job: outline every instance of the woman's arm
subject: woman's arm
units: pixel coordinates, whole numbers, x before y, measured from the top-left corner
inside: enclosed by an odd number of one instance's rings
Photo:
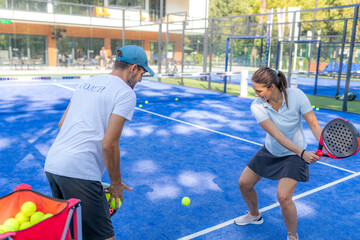
[[[289,150],[293,152],[300,157],[303,151],[303,150],[294,143],[283,134],[277,127],[270,118],[259,123],[262,128],[273,137],[283,146]],[[314,152],[305,151],[302,158],[308,163],[312,163],[316,162],[319,158]]]
[[[303,116],[306,122],[310,128],[315,138],[319,141],[320,136],[322,132],[322,128],[321,128],[315,115],[313,110],[312,110],[304,114],[303,115]]]

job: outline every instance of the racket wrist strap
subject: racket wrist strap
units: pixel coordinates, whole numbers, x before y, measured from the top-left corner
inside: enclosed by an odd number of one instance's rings
[[[305,151],[305,149],[303,149],[303,150],[300,157],[303,161],[304,160],[303,157],[303,155]]]

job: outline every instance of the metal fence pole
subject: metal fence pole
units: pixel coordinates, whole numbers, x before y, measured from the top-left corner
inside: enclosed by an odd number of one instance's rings
[[[122,13],[123,11],[123,20],[122,18],[123,22],[122,37],[122,46],[125,46],[125,9],[123,9]]]
[[[295,27],[296,16],[296,12],[293,12],[292,30],[291,35],[291,39],[289,55],[288,64],[289,64],[288,67],[288,86],[292,86],[290,84],[291,80],[292,66],[292,58],[294,45]]]
[[[340,86],[342,70],[343,62],[344,51],[346,39],[346,35],[347,27],[348,20],[346,18],[344,21],[344,26],[342,38],[341,54],[340,57],[339,68],[338,75],[337,88],[335,96],[339,95]],[[336,60],[335,62],[335,64],[334,69],[336,65]]]
[[[184,22],[183,23],[182,39],[182,52],[181,67],[181,73],[185,72],[184,71],[184,54],[185,38],[185,32],[187,17],[186,17]],[[184,85],[183,81],[183,77],[181,77],[181,85]]]
[[[207,68],[207,64],[208,42],[208,29],[209,28],[205,27],[204,37],[203,54],[203,72],[206,72]]]
[[[158,65],[158,71],[159,75],[161,73],[162,59],[162,27],[163,9],[163,0],[160,0],[160,17],[159,24],[158,41],[158,57],[157,61]]]
[[[215,20],[213,19],[211,19],[211,23],[210,38],[210,47],[209,56],[210,54],[209,59],[209,71],[211,74],[212,68],[212,63],[213,47],[213,42],[214,28]],[[208,78],[208,89],[211,89],[211,75],[209,75]]]
[[[343,106],[342,111],[347,111],[347,100],[349,89],[351,73],[352,62],[354,46],[356,34],[357,21],[358,15],[359,5],[356,5],[354,10],[353,25],[351,38],[350,45],[350,51],[349,55],[347,72],[346,79],[345,90],[344,95]]]
[[[167,14],[166,29],[166,38],[165,53],[165,64],[166,68],[165,72],[168,72],[169,68],[168,57],[168,50],[169,34],[169,14]]]

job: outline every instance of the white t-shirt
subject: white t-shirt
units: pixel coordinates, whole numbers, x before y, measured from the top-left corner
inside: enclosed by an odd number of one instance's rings
[[[284,135],[298,146],[303,149],[307,147],[306,138],[303,129],[301,117],[304,114],[312,110],[312,107],[307,97],[300,89],[292,88],[286,88],[289,108],[286,105],[284,92],[283,94],[283,104],[276,112],[268,102],[263,102],[259,97],[254,100],[251,106],[251,110],[258,123],[270,118],[277,127]],[[282,146],[279,142],[268,133],[266,135],[265,146],[269,152],[275,156],[281,156],[294,155],[295,153]]]
[[[100,181],[106,169],[102,154],[102,142],[108,123],[111,113],[122,116],[128,121],[132,120],[133,115],[136,103],[136,95],[132,88],[127,85],[121,78],[111,75],[101,75],[87,79],[78,86],[73,95],[71,100],[71,104],[60,131],[48,153],[45,164],[45,171],[58,175],[88,180]]]

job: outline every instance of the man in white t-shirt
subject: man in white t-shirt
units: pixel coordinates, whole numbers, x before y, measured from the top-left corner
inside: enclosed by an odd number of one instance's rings
[[[142,75],[147,72],[154,76],[154,71],[149,68],[145,51],[140,47],[133,45],[128,45],[117,51],[116,59],[113,70],[110,74],[92,77],[81,83],[76,89],[66,110],[59,123],[59,133],[49,151],[45,163],[45,171],[54,197],[62,199],[76,198],[82,200],[82,226],[84,239],[114,239],[114,230],[110,219],[109,206],[101,182],[102,176],[107,168],[111,183],[109,188],[110,200],[114,197],[118,209],[118,199],[123,200],[123,190],[133,190],[123,182],[121,177],[119,141],[125,122],[132,120],[136,102],[136,96],[133,89],[137,83],[141,81]]]

